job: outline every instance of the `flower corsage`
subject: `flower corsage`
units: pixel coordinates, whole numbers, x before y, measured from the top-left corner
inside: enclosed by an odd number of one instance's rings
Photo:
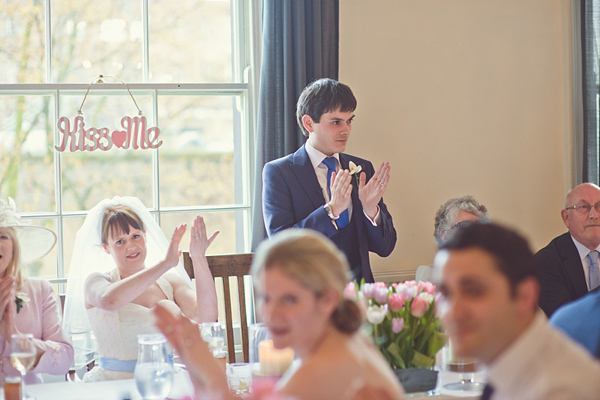
[[[30,299],[29,298],[25,292],[18,292],[15,297],[16,309],[17,313],[19,313],[21,308],[22,308],[29,303]]]
[[[359,186],[359,175],[362,170],[362,165],[358,165],[358,167],[353,161],[349,161],[349,167],[350,175],[354,175],[357,187]]]

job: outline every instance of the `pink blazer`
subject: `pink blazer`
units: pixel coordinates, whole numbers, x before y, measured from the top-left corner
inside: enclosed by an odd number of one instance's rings
[[[39,350],[44,352],[35,368],[26,375],[25,383],[42,383],[41,373],[46,373],[59,375],[67,373],[73,362],[74,354],[73,348],[64,334],[62,328],[61,313],[55,300],[53,289],[46,280],[34,278],[28,278],[23,281],[23,286],[20,292],[26,293],[29,298],[29,302],[25,302],[16,317],[16,325],[19,332],[24,333],[32,333],[34,337],[34,343]],[[5,376],[18,376],[19,372],[13,368],[10,362],[10,347],[8,343],[0,338],[0,382],[4,382]]]

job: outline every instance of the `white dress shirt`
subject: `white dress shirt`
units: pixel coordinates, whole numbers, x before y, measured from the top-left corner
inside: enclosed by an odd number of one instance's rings
[[[571,237],[578,251],[582,264],[584,272],[586,284],[589,292],[590,289],[589,280],[589,272],[590,262],[587,256],[590,252],[590,249],[589,249],[578,241],[571,235]],[[600,252],[600,245],[596,250]],[[600,265],[598,267],[600,270]]]
[[[487,369],[486,375],[489,383],[495,390],[490,399],[495,400],[600,400],[600,363],[589,355],[585,349],[554,328],[548,325],[545,315],[540,310],[530,325]]]

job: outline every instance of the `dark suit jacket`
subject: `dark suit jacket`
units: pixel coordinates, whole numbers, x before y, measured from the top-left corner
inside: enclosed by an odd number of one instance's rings
[[[600,290],[597,289],[574,302],[568,304],[558,309],[552,316],[550,323],[556,326],[582,345],[593,355],[597,358],[600,358]]]
[[[325,199],[304,145],[294,153],[266,164],[263,170],[263,213],[266,229],[270,236],[281,230],[294,227],[299,228],[309,228],[320,232],[330,238],[338,233],[324,209]],[[355,186],[352,191],[352,219],[356,221],[362,275],[368,283],[374,281],[370,267],[369,250],[383,257],[388,256],[394,248],[396,241],[396,234],[391,217],[382,199],[379,203],[381,223],[374,227],[364,214],[357,190]],[[368,182],[375,172],[371,162],[347,154],[339,153],[341,168],[347,169],[350,161],[362,166]],[[350,259],[351,264],[357,263]]]
[[[582,264],[579,254],[569,232],[567,232],[551,241],[547,246],[537,252],[535,256],[537,262],[540,268],[541,288],[539,301],[539,305],[548,317],[558,308],[562,305],[575,300],[585,295],[588,291]]]

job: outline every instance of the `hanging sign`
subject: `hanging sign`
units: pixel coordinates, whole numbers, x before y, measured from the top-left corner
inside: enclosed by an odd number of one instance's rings
[[[133,117],[125,116],[121,118],[120,127],[113,129],[106,127],[92,127],[86,128],[82,110],[85,101],[91,87],[92,83],[103,83],[104,75],[99,75],[89,86],[76,116],[72,121],[67,117],[60,117],[57,123],[57,128],[60,135],[59,144],[54,148],[61,152],[68,151],[72,152],[79,151],[92,151],[96,150],[107,151],[114,147],[125,149],[155,149],[161,146],[163,141],[158,139],[161,131],[158,127],[147,127],[147,120],[138,106],[126,83],[121,81],[125,86],[138,110],[138,116]]]

